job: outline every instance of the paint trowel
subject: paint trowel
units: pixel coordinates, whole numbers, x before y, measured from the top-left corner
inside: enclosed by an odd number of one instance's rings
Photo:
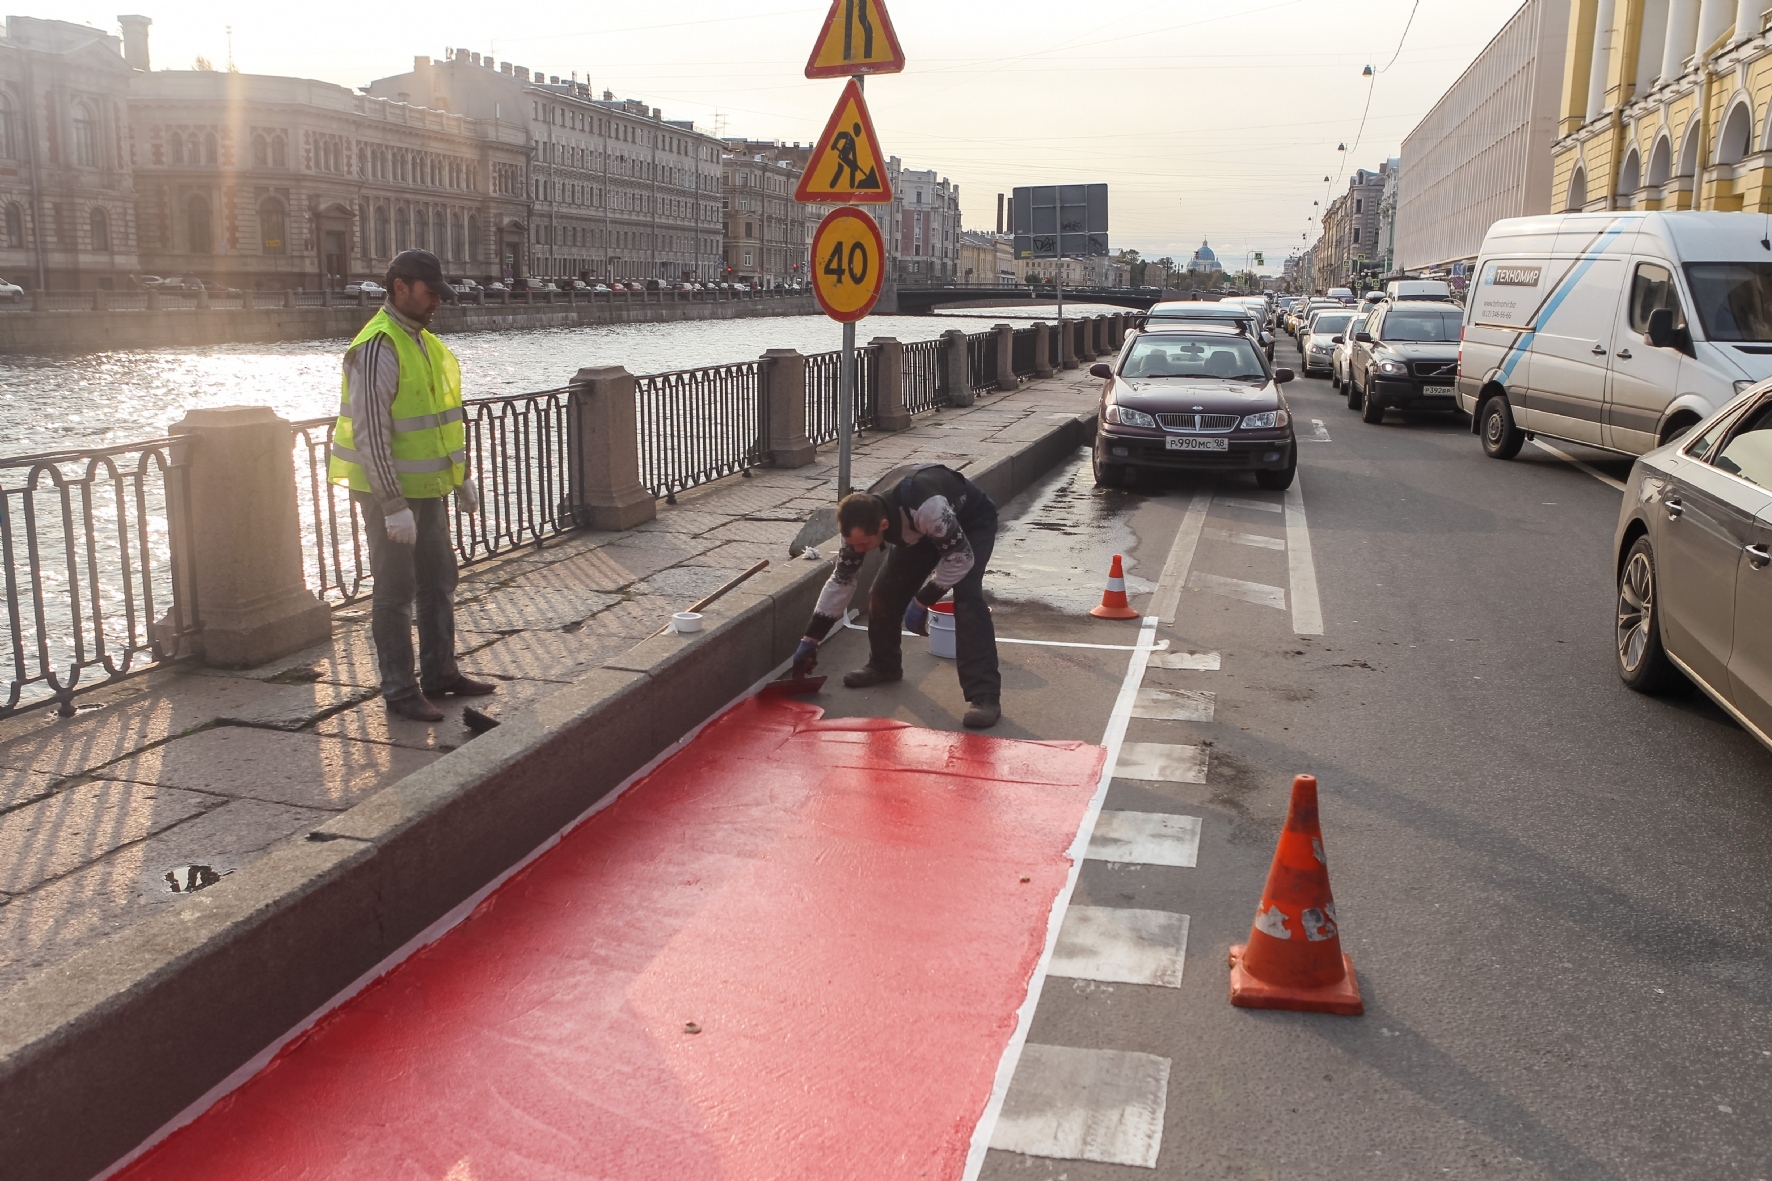
[[[825,675],[797,677],[791,671],[788,675],[765,684],[758,696],[799,696],[812,694],[820,691],[828,679]]]

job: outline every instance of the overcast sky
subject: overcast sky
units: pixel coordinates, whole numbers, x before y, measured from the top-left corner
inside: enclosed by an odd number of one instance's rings
[[[1414,0],[990,0],[889,0],[889,10],[910,61],[904,74],[869,80],[868,98],[884,148],[915,167],[934,167],[960,184],[967,228],[995,228],[996,193],[1024,184],[1102,181],[1111,185],[1111,238],[1115,246],[1182,259],[1205,237],[1233,270],[1253,251],[1265,251],[1270,272],[1315,229],[1306,221],[1330,176],[1355,166],[1377,167],[1518,7],[1517,0],[1422,0],[1403,39]],[[403,7],[313,0],[298,7],[150,0],[152,62],[158,68],[188,68],[199,53],[225,67],[231,23],[233,62],[244,72],[307,76],[354,87],[409,68],[412,57],[461,46],[546,73],[571,74],[724,134],[807,141],[820,131],[842,83],[806,81],[802,68],[828,4],[821,0],[751,0],[743,5],[677,0],[661,4],[435,2]],[[113,30],[117,5],[77,0],[37,14]],[[1369,63],[1381,71],[1371,87],[1360,71]]]

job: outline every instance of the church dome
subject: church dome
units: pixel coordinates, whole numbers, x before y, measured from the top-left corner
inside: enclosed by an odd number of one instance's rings
[[[1204,239],[1202,245],[1195,253],[1194,257],[1202,262],[1209,261],[1216,261],[1216,256]]]

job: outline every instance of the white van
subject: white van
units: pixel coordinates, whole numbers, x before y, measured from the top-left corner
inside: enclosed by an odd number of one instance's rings
[[[1345,304],[1350,305],[1354,302],[1355,297],[1352,289],[1345,287],[1335,287],[1329,289],[1326,293],[1327,298],[1340,301]]]
[[[1450,285],[1442,280],[1412,279],[1414,280],[1392,280],[1386,284],[1385,298],[1392,301],[1411,300],[1433,300],[1449,302],[1453,299]]]
[[[1497,221],[1486,235],[1468,294],[1456,396],[1490,456],[1511,459],[1527,434],[1543,434],[1630,454],[1641,454],[1684,432],[1748,386],[1772,374],[1772,244],[1764,215],[1735,212],[1632,212],[1553,215]]]

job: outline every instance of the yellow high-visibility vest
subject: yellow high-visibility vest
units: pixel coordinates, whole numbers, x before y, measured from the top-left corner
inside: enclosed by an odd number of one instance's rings
[[[399,381],[392,407],[392,454],[401,492],[406,498],[439,498],[460,487],[465,476],[465,429],[459,365],[455,356],[437,336],[421,329],[424,349],[389,316],[385,307],[369,320],[351,344],[350,353],[378,334],[387,338],[395,348],[399,363]],[[347,381],[341,390],[341,411],[335,426],[328,467],[329,481],[360,491],[372,491],[361,456],[355,449],[353,409]]]

